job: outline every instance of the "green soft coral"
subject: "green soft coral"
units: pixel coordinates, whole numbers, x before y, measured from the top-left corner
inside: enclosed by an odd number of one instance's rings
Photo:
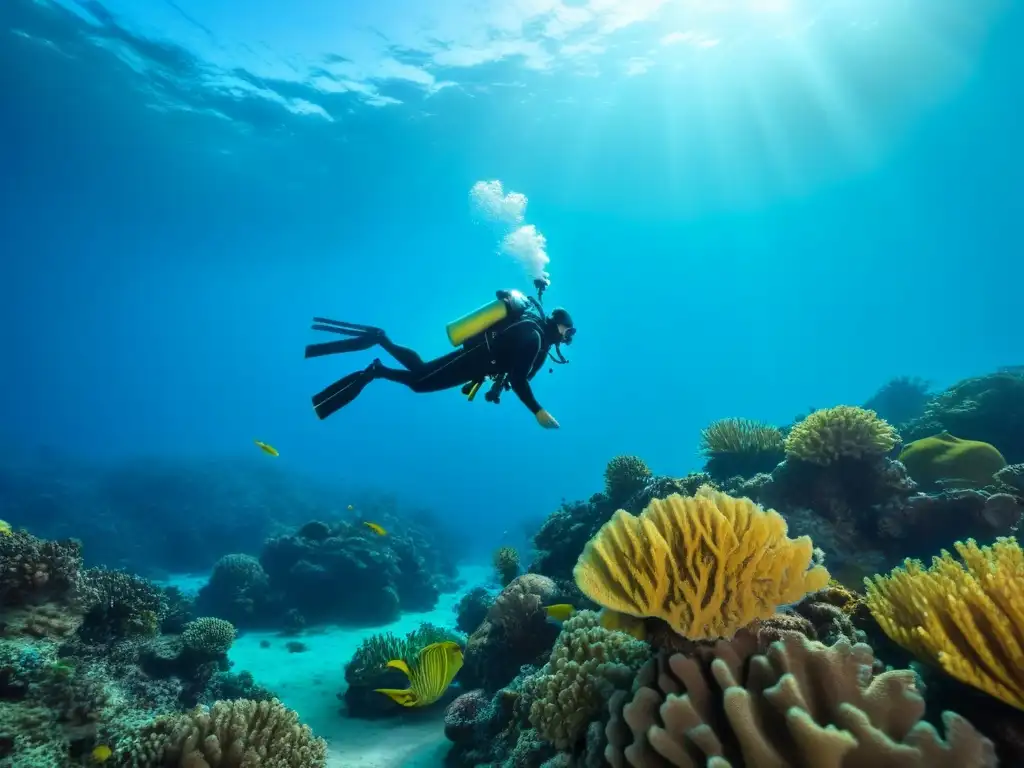
[[[958,438],[946,432],[917,440],[907,445],[899,455],[899,459],[905,466],[912,479],[923,486],[930,487],[943,480],[955,481],[972,486],[984,486],[993,483],[995,473],[1006,467],[1005,459],[996,447],[986,442]]]
[[[601,627],[598,614],[587,610],[579,612],[564,624],[548,662],[539,672],[527,681],[527,695],[530,700],[529,720],[540,736],[559,749],[569,749],[584,737],[589,723],[603,711],[611,694],[616,690],[629,688],[637,671],[650,657],[650,646],[621,632],[607,630]]]

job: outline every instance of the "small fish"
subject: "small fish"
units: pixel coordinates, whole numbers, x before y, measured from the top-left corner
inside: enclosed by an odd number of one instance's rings
[[[382,693],[404,707],[422,707],[436,702],[445,692],[463,665],[463,653],[457,642],[445,641],[426,646],[419,653],[411,667],[402,659],[388,661],[387,666],[402,671],[408,678],[411,686],[407,689],[375,689],[375,692]]]
[[[111,757],[112,751],[110,747],[104,744],[100,744],[92,750],[91,755],[92,760],[97,763],[103,763]]]
[[[574,606],[567,604],[555,604],[544,607],[547,617],[555,623],[561,623],[567,621],[575,612]]]
[[[363,525],[367,527],[376,534],[380,536],[385,536],[387,533],[383,527],[378,524],[371,522],[363,522]]]
[[[353,511],[354,509],[354,505],[350,504],[347,507],[348,511]]]
[[[253,441],[257,447],[259,447],[262,451],[271,456],[278,457],[280,453],[274,447],[268,444],[258,440]]]
[[[11,525],[4,520],[0,519],[0,536],[12,536],[12,529]]]

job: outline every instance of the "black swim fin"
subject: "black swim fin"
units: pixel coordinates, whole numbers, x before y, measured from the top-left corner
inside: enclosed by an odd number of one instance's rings
[[[377,378],[376,373],[381,364],[380,360],[374,360],[368,368],[349,374],[313,396],[312,401],[314,409],[318,417],[323,420],[353,401],[362,391],[369,382]]]
[[[305,349],[305,358],[310,358],[353,351],[361,351],[369,349],[376,345],[385,335],[382,329],[370,326],[331,320],[325,318],[315,317],[312,330],[331,332],[352,337],[348,339],[331,342],[307,345]]]

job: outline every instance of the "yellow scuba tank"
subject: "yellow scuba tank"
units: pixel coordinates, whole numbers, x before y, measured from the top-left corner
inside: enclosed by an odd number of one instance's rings
[[[449,340],[453,346],[459,346],[472,337],[485,331],[509,317],[519,317],[529,305],[529,300],[521,293],[515,290],[507,291],[496,291],[497,298],[447,325],[446,330]]]

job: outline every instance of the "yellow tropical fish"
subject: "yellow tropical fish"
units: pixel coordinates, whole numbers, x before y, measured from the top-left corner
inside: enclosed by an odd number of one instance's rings
[[[618,631],[626,633],[641,641],[646,641],[646,625],[644,619],[606,609],[602,609],[599,615],[599,623],[605,629],[612,631]]]
[[[0,520],[0,536],[12,536],[12,528],[10,524],[3,520]]]
[[[363,522],[363,525],[367,527],[372,531],[378,535],[383,536],[387,534],[386,530],[381,526],[375,523],[371,522]]]
[[[102,743],[94,748],[91,753],[92,760],[97,763],[103,763],[111,757],[112,751],[110,747]]]
[[[563,622],[568,620],[575,611],[574,605],[566,604],[556,604],[543,607],[548,617],[557,622]]]
[[[258,447],[264,452],[271,456],[278,457],[279,453],[274,447],[268,444],[258,440],[253,443]]]
[[[386,666],[402,671],[408,678],[410,683],[409,689],[375,689],[375,691],[386,695],[399,704],[406,707],[420,707],[429,705],[437,701],[445,692],[463,665],[463,653],[458,643],[451,641],[445,641],[425,646],[411,666],[403,660],[390,660]]]

